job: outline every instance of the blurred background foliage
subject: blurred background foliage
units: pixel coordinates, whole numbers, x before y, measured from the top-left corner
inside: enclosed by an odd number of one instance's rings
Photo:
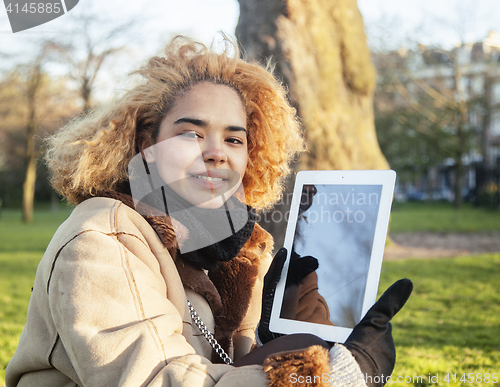
[[[56,33],[44,28],[20,35],[1,35],[0,55],[0,387],[6,365],[15,350],[22,329],[36,267],[51,236],[70,211],[52,191],[43,161],[44,139],[67,122],[117,96],[133,84],[135,78],[126,75],[149,57],[161,52],[162,45],[178,32],[210,43],[221,27],[215,13],[233,21],[230,28],[223,28],[230,36],[238,23],[235,34],[246,55],[265,63],[271,58],[279,78],[286,84],[292,104],[298,110],[309,149],[297,163],[295,169],[361,169],[392,168],[399,172],[391,227],[393,231],[469,232],[499,230],[500,184],[500,43],[495,33],[471,40],[466,28],[487,24],[488,18],[476,12],[483,2],[461,1],[456,9],[449,9],[439,18],[425,14],[427,24],[409,32],[402,29],[402,20],[381,12],[377,21],[368,12],[361,16],[358,4],[371,5],[375,0],[269,0],[207,1],[186,0],[184,10],[174,1],[151,2],[152,8],[136,2],[83,0],[71,13],[50,23]],[[497,281],[499,254],[445,259],[405,260],[384,263],[381,290],[400,277],[415,279],[415,294],[394,322],[399,361],[393,375],[423,375],[450,372],[498,372],[500,343],[494,334],[499,325]],[[457,213],[449,203],[405,203],[411,201],[454,202],[459,208],[463,199],[488,210],[474,208],[469,202]],[[269,225],[279,246],[284,223]],[[438,40],[445,35],[457,36],[455,46]],[[275,211],[286,211],[287,202]],[[417,385],[431,385],[429,379]]]
[[[264,63],[272,58],[276,74],[286,85],[303,124],[309,150],[297,162],[296,169],[374,169],[391,167],[398,172],[397,200],[453,200],[458,208],[464,199],[492,209],[500,207],[499,175],[500,151],[500,85],[499,38],[493,32],[480,42],[467,41],[465,32],[452,23],[438,22],[459,37],[456,47],[444,47],[437,41],[422,45],[419,39],[429,41],[422,30],[416,31],[404,42],[398,21],[388,18],[364,25],[356,0],[317,0],[305,2],[297,0],[239,0],[239,17],[235,34],[246,55]],[[24,46],[9,51],[0,45],[0,199],[4,208],[24,206],[24,221],[30,221],[32,201],[58,203],[47,182],[47,172],[42,160],[44,138],[69,120],[119,95],[134,82],[134,77],[125,76],[148,57],[161,51],[161,47],[175,32],[166,26],[159,28],[154,10],[145,10],[139,15],[121,17],[103,13],[96,2],[90,1],[75,8],[62,26],[64,34],[27,34],[18,39]],[[453,10],[463,17],[479,17],[468,9],[476,5],[469,0]],[[158,29],[157,36],[152,38],[147,20]],[[175,13],[163,16],[174,26]],[[282,223],[274,233],[281,234]],[[189,29],[178,31],[189,35]]]

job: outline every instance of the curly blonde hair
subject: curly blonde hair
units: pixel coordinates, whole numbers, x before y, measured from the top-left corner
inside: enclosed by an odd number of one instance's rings
[[[273,76],[269,65],[265,68],[257,63],[251,63],[239,58],[239,52],[236,44],[225,38],[225,47],[222,53],[216,52],[213,48],[179,35],[165,47],[165,57],[153,57],[136,73],[142,76],[142,80],[138,85],[110,104],[69,123],[49,139],[45,158],[51,174],[51,182],[54,188],[71,203],[77,204],[103,191],[116,190],[128,179],[128,163],[139,151],[139,144],[146,139],[156,138],[161,122],[181,94],[197,83],[205,81],[227,85],[234,88],[241,96],[247,112],[248,150],[249,160],[243,180],[247,204],[259,210],[270,208],[281,196],[285,177],[289,174],[291,160],[305,147],[295,109],[288,103],[285,89]],[[234,55],[229,54],[231,47],[234,51]]]

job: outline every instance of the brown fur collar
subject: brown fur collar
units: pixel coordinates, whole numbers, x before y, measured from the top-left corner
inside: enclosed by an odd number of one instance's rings
[[[189,237],[187,228],[178,241],[175,233],[171,218],[167,216],[142,216],[150,224],[172,256],[184,286],[205,297],[213,312],[215,323],[215,338],[227,352],[232,345],[232,336],[234,332],[240,325],[249,307],[251,292],[256,280],[261,256],[265,253],[271,252],[273,248],[273,239],[269,233],[256,224],[253,233],[235,258],[227,262],[222,262],[217,270],[211,271],[208,276],[200,269],[178,258],[178,243]],[[115,192],[104,192],[98,196],[108,197],[118,200],[135,210],[133,199],[128,195]],[[220,357],[214,353],[211,359],[215,362],[221,362]],[[182,229],[176,225],[177,230]]]
[[[327,349],[319,345],[315,345],[303,350],[282,352],[271,355],[264,361],[263,366],[271,387],[323,387],[332,386],[329,382],[330,369],[329,362],[329,353]]]

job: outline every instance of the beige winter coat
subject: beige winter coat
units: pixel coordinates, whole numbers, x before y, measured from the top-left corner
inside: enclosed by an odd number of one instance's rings
[[[53,387],[66,386],[231,386],[267,386],[268,382],[261,366],[236,367],[212,363],[212,348],[191,321],[186,300],[190,301],[209,329],[214,332],[214,317],[206,298],[190,289],[184,288],[178,271],[172,257],[150,225],[136,212],[119,201],[106,198],[92,198],[77,206],[67,221],[62,224],[53,238],[38,268],[26,324],[21,336],[18,348],[6,371],[6,387],[21,386]],[[237,359],[249,352],[254,340],[254,330],[259,320],[262,280],[270,263],[272,242],[267,233],[256,226],[261,241],[256,241],[253,235],[237,258],[241,265],[254,269],[253,285],[249,290],[248,307],[234,332],[230,355]],[[218,294],[204,294],[210,298]]]
[[[257,225],[250,238],[237,256],[208,275],[176,259],[176,240],[171,224],[148,221],[121,201],[108,198],[93,198],[82,202],[59,228],[49,245],[38,268],[25,326],[16,352],[6,370],[6,387],[145,386],[181,387],[224,386],[327,386],[321,382],[311,384],[291,383],[290,375],[324,375],[330,371],[328,351],[316,345],[304,350],[277,353],[268,357],[262,366],[235,367],[216,363],[221,361],[199,330],[191,321],[187,306],[188,299],[209,329],[234,360],[239,359],[250,351],[255,340],[254,331],[260,317],[262,282],[271,261],[272,237]]]

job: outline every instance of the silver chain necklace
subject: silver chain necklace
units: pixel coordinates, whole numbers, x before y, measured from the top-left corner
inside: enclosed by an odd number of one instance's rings
[[[229,365],[233,364],[232,360],[227,354],[214,337],[210,331],[209,331],[204,323],[198,315],[191,303],[190,303],[188,299],[187,303],[190,313],[192,319],[196,325],[200,330],[203,334],[206,339],[215,351],[221,358],[224,362]]]

